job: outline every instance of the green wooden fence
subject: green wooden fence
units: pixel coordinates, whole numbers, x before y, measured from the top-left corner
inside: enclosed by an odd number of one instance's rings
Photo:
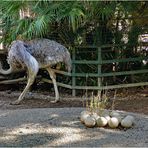
[[[136,74],[146,74],[144,75],[148,76],[148,70],[146,65],[144,68],[137,69],[135,70],[119,71],[103,72],[103,68],[102,68],[104,64],[123,63],[139,61],[146,60],[148,59],[148,57],[147,55],[136,57],[124,58],[120,58],[105,60],[101,57],[103,57],[103,52],[102,52],[105,48],[109,48],[116,47],[118,50],[119,45],[103,45],[98,47],[94,46],[90,46],[84,47],[83,46],[79,47],[73,47],[71,51],[72,51],[72,72],[70,73],[64,71],[54,70],[58,74],[67,76],[71,78],[71,83],[69,84],[65,84],[62,82],[57,82],[58,86],[59,86],[71,89],[72,91],[72,95],[75,96],[76,96],[76,91],[79,90],[96,90],[100,91],[106,89],[113,89],[127,87],[131,87],[148,85],[147,79],[146,81],[139,82],[141,81],[135,83],[135,82],[130,83],[114,84],[110,84],[102,83],[103,78],[111,77],[109,78],[112,79],[113,79],[113,77],[128,75],[128,76],[132,76]],[[86,52],[85,49],[89,49],[89,52],[93,52],[90,50],[94,49],[97,56],[95,55],[97,58],[93,60],[87,60],[85,59],[81,60],[76,59],[76,51],[80,52],[82,51],[86,53],[84,54],[87,54],[87,50]],[[90,72],[89,70],[85,72],[77,72],[77,68],[76,70],[77,65],[89,65],[96,65],[96,72]],[[78,85],[77,82],[78,81],[77,78],[83,78],[87,80],[89,78],[95,77],[96,79],[96,84],[91,86],[86,83],[82,85]],[[45,82],[52,83],[51,80],[50,80],[43,78],[42,80]],[[120,47],[122,47],[121,44]]]
[[[148,70],[147,65],[141,68],[137,69],[118,71],[104,71],[104,65],[114,64],[118,63],[139,62],[143,61],[144,60],[148,61],[148,57],[147,54],[136,56],[138,57],[132,57],[124,58],[119,57],[113,58],[103,59],[104,53],[104,49],[109,48],[111,49],[116,47],[115,51],[116,50],[120,49],[124,46],[118,45],[103,45],[98,47],[96,46],[83,46],[79,47],[79,46],[72,47],[71,51],[73,52],[71,53],[72,59],[72,69],[71,73],[65,72],[67,71],[58,70],[54,69],[55,73],[60,76],[61,74],[63,78],[64,77],[69,77],[69,82],[65,85],[65,81],[57,82],[57,85],[61,87],[67,88],[72,90],[72,96],[76,96],[77,89],[78,90],[96,90],[101,91],[107,89],[112,89],[128,87],[143,86],[148,85]],[[117,77],[120,76],[130,76],[137,75],[137,74],[141,75],[142,79],[146,78],[147,76],[147,79],[143,81],[134,82],[126,83],[128,82],[117,83],[119,84],[106,83],[106,80],[102,80],[106,78],[113,80],[112,79]],[[82,67],[86,65],[95,65],[95,72],[90,71],[89,69],[85,68],[86,71],[81,71],[81,72],[77,70],[77,66],[78,66]],[[88,55],[87,59],[82,59],[78,59],[78,55],[85,53],[85,58],[86,58],[87,51],[89,55],[89,53],[93,53],[94,51],[94,57],[96,58],[92,59]],[[20,79],[12,80],[6,81],[8,80],[1,81],[0,84],[6,84],[13,83],[17,81],[23,81],[27,79],[21,78]],[[90,78],[95,78],[95,84],[93,85],[89,85],[86,80]],[[53,82],[49,79],[45,78],[40,79],[44,82],[51,83]],[[81,84],[81,85],[76,83],[79,82],[78,78],[83,78],[85,83]],[[145,43],[145,46],[144,44],[145,50],[148,50],[147,47],[148,47]],[[106,53],[110,52],[107,49]],[[143,75],[144,73],[144,77],[142,77]]]

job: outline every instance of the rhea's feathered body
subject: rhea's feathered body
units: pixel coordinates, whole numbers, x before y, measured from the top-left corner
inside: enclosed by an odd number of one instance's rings
[[[8,50],[8,63],[11,67],[7,70],[2,69],[2,66],[0,62],[0,73],[3,74],[9,74],[12,72],[22,70],[27,70],[28,72],[28,82],[26,87],[19,97],[13,104],[19,104],[23,99],[30,86],[32,85],[38,72],[39,68],[44,68],[48,71],[53,82],[56,96],[54,103],[55,102],[59,101],[59,94],[56,82],[56,77],[54,72],[51,68],[51,66],[61,62],[63,62],[66,66],[67,69],[70,73],[71,69],[71,59],[70,54],[67,48],[60,44],[55,41],[54,41],[47,39],[37,39],[26,42],[19,40],[13,41],[10,46]]]
[[[47,39],[37,39],[27,42],[21,41],[19,40],[13,41],[9,49],[8,56],[8,63],[16,69],[25,68],[26,68],[27,64],[27,62],[32,60],[31,56],[33,56],[35,58],[39,65],[39,68],[46,68],[46,67],[54,65],[61,62],[65,63],[66,67],[68,71],[71,71],[71,60],[69,51],[64,46],[60,44],[55,41]]]

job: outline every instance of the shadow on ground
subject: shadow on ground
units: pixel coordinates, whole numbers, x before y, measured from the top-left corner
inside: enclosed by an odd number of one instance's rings
[[[117,129],[99,128],[87,128],[80,122],[79,117],[81,111],[85,109],[81,108],[52,108],[50,109],[33,109],[11,110],[0,110],[0,147],[8,147],[8,146],[12,147],[16,146],[23,147],[46,146],[51,146],[68,147],[66,146],[80,147],[85,146],[90,147],[107,146],[105,147],[113,146],[111,147],[118,146],[125,146],[123,147],[130,146],[147,146],[148,125],[147,124],[148,120],[148,116],[133,114],[136,119],[136,123],[133,128],[126,130]]]

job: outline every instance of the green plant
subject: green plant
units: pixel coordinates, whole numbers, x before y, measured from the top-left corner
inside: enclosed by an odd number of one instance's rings
[[[100,92],[97,96],[94,96],[93,92],[92,95],[90,99],[90,101],[87,105],[86,107],[87,107],[92,111],[103,111],[105,108],[106,110],[106,108],[108,104],[108,98],[106,94],[107,91],[105,91],[102,96]]]

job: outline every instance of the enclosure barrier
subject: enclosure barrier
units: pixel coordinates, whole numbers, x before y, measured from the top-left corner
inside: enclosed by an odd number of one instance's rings
[[[111,79],[118,76],[131,75],[131,76],[135,74],[146,74],[147,77],[148,71],[147,66],[144,67],[146,68],[140,69],[123,71],[103,72],[102,73],[103,69],[102,66],[105,64],[110,64],[123,63],[140,61],[144,60],[148,60],[148,56],[146,55],[137,57],[123,58],[119,58],[106,60],[102,59],[103,55],[103,52],[101,51],[106,51],[103,49],[109,48],[113,48],[121,46],[122,45],[103,45],[98,47],[94,46],[85,46],[78,47],[76,46],[72,48],[72,72],[70,73],[68,72],[55,69],[54,68],[54,72],[58,74],[58,75],[62,75],[68,77],[70,77],[71,81],[70,84],[66,84],[62,82],[57,82],[57,85],[61,87],[67,88],[72,90],[72,95],[75,96],[76,96],[76,91],[79,90],[96,90],[100,91],[106,89],[112,89],[128,87],[143,86],[148,85],[148,83],[147,81],[143,82],[129,83],[115,84],[110,84],[104,85],[102,82],[103,78],[111,77]],[[76,53],[78,48],[81,48],[81,51],[85,50],[85,54],[87,53],[85,49],[89,49],[89,51],[90,53],[95,52],[96,59],[90,60],[85,59],[81,60],[76,59]],[[86,72],[77,72],[76,66],[78,65],[95,65],[96,67],[96,72],[90,72],[89,70]],[[77,85],[77,78],[83,78],[87,80],[89,78],[96,78],[96,82],[95,85],[88,86],[87,83],[86,83],[82,85]],[[18,78],[20,79],[12,80],[6,80],[0,81],[0,84],[8,84],[15,83],[21,81],[26,81],[26,78]],[[48,83],[52,83],[52,81],[46,78],[41,78],[40,77],[41,81]],[[94,50],[92,52],[92,49],[96,49]],[[146,45],[143,46],[147,47]],[[80,50],[77,51],[80,52]]]
[[[125,75],[144,74],[148,74],[148,70],[147,68],[143,69],[131,70],[126,71],[110,72],[102,72],[102,65],[105,64],[119,63],[120,62],[122,63],[139,61],[146,60],[148,59],[148,56],[143,56],[132,58],[117,59],[105,60],[102,59],[102,49],[110,47],[117,46],[117,47],[120,45],[105,45],[98,47],[94,46],[78,47],[74,47],[72,50],[72,72],[70,73],[63,71],[58,70],[54,69],[55,73],[64,75],[70,77],[71,77],[71,84],[66,84],[59,82],[57,82],[57,85],[63,87],[68,88],[72,90],[72,96],[76,96],[76,90],[96,90],[100,91],[106,89],[112,89],[129,87],[142,86],[148,85],[148,82],[141,82],[124,84],[110,85],[105,85],[105,87],[102,83],[102,78],[109,77],[121,76]],[[93,49],[95,48],[97,52],[97,59],[95,60],[77,60],[76,57],[76,50],[77,48],[81,48],[85,49],[86,48]],[[80,86],[76,84],[77,80],[75,79],[80,77],[88,78],[95,77],[97,78],[97,85],[93,86],[88,86],[86,85]],[[80,72],[82,73],[76,71],[76,65],[81,65],[79,64],[84,65],[89,64],[98,66],[97,67],[97,73],[84,72]],[[52,83],[52,81],[47,79],[48,78],[44,78],[41,80],[48,83]]]

